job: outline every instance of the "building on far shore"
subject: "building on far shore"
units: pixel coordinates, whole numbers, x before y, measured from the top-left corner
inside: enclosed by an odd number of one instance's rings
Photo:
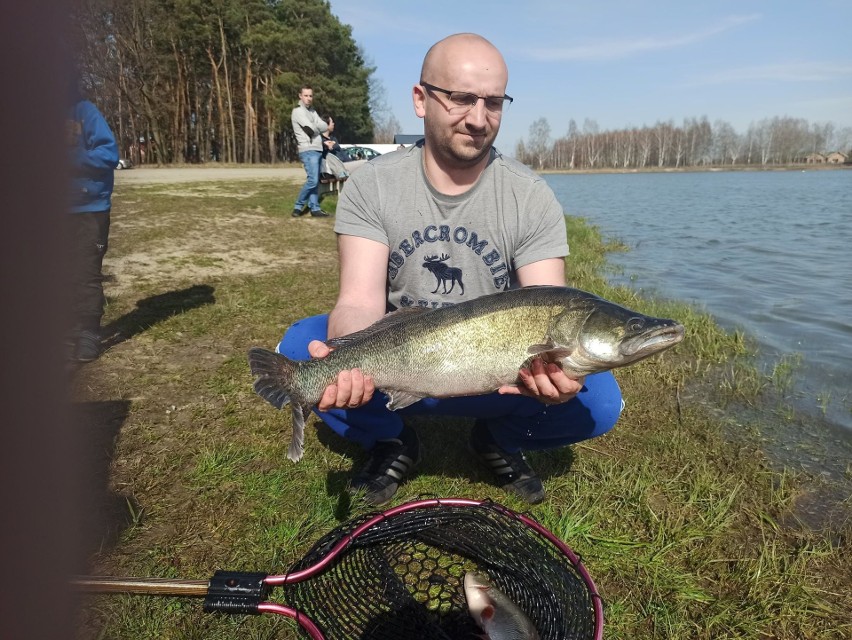
[[[827,154],[815,153],[811,153],[804,157],[805,163],[810,164],[844,164],[849,161],[849,157],[847,154],[836,151]]]

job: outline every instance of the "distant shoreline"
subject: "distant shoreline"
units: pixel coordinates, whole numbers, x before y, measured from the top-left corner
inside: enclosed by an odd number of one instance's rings
[[[765,166],[743,165],[696,167],[680,167],[676,168],[668,167],[621,168],[548,169],[539,170],[535,171],[541,175],[552,174],[606,174],[661,173],[721,172],[736,172],[809,171],[842,170],[852,170],[852,165],[834,165],[788,164],[786,165],[771,165]]]

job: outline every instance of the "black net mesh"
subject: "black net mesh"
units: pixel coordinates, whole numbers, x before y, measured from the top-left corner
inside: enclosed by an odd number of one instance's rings
[[[463,588],[464,573],[473,570],[482,571],[528,614],[543,640],[594,638],[595,622],[592,592],[568,556],[543,535],[507,510],[485,503],[472,506],[436,506],[405,511],[382,520],[356,537],[325,571],[307,580],[283,586],[283,600],[316,621],[328,640],[466,639],[480,637],[481,632],[468,613]],[[372,515],[336,528],[318,542],[290,571],[303,570],[322,560],[338,542]]]

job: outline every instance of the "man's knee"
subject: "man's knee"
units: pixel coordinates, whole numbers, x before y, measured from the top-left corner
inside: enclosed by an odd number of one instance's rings
[[[619,386],[610,371],[593,376],[587,377],[587,389],[593,392],[591,398],[583,403],[589,409],[594,427],[594,438],[611,430],[617,422],[625,405]]]
[[[307,347],[312,340],[320,340],[325,341],[327,337],[327,328],[328,316],[325,314],[301,319],[292,324],[286,331],[275,351],[293,360],[306,360],[310,358]]]

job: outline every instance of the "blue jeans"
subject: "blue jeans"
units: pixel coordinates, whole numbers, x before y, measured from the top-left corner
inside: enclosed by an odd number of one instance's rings
[[[306,180],[301,190],[294,206],[294,210],[302,211],[307,203],[310,210],[315,212],[320,209],[318,190],[321,160],[322,156],[321,151],[315,151],[312,150],[299,153],[300,160],[302,161],[306,174]]]
[[[369,449],[379,440],[396,437],[403,429],[402,417],[412,415],[442,415],[483,419],[496,443],[511,454],[520,450],[551,449],[599,436],[611,429],[617,421],[623,407],[621,392],[613,375],[609,372],[586,376],[584,387],[572,401],[557,405],[546,405],[532,398],[520,395],[503,395],[496,393],[484,395],[447,398],[425,398],[403,409],[392,411],[386,408],[387,397],[378,390],[366,405],[355,409],[334,409],[324,413],[314,408],[315,413],[336,433]],[[298,321],[288,328],[276,351],[294,360],[306,360],[310,357],[307,348],[309,342],[316,339],[326,341],[328,315],[317,315]]]

